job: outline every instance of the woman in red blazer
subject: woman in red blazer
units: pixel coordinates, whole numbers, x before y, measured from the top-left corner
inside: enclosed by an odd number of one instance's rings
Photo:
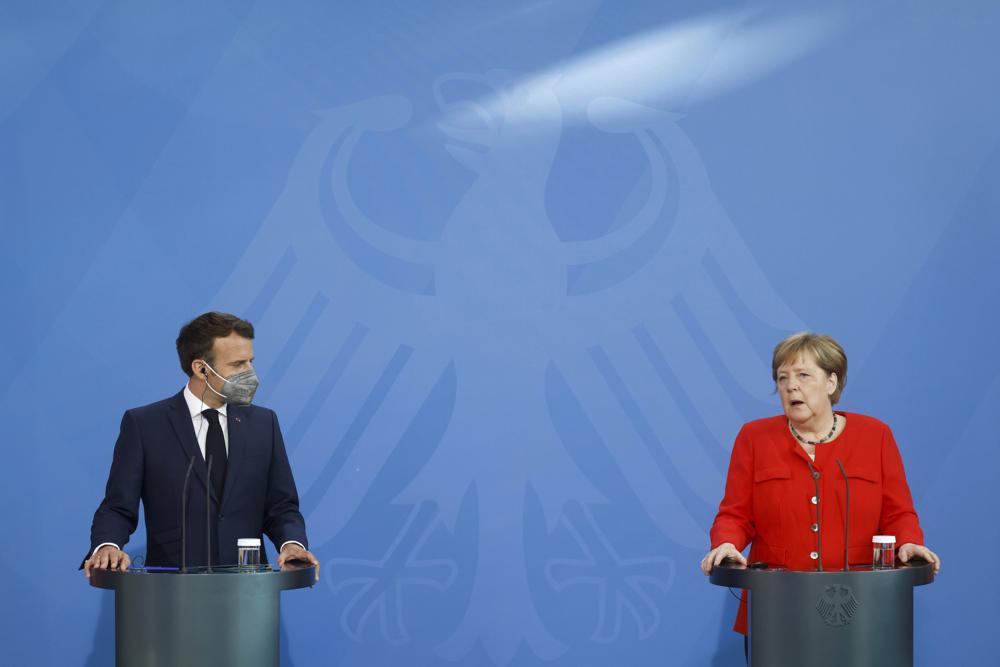
[[[850,543],[846,549],[851,564],[871,563],[871,536],[878,534],[895,535],[899,561],[908,562],[914,555],[933,563],[938,572],[941,559],[923,544],[923,535],[907,484],[900,455],[890,429],[879,420],[860,414],[834,411],[846,381],[847,359],[842,347],[831,337],[801,332],[779,343],[773,353],[772,372],[785,414],[749,422],[740,430],[733,448],[724,497],[710,532],[712,548],[700,564],[706,575],[726,557],[747,564],[741,552],[750,543],[749,561],[795,569],[815,569],[820,558],[825,569],[844,568],[844,542],[845,484],[837,463],[839,459],[850,479]],[[744,591],[734,630],[747,634],[747,597]]]

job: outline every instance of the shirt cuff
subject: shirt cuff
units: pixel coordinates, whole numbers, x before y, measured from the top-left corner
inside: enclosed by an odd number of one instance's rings
[[[289,544],[293,544],[297,545],[303,549],[303,550],[307,550],[305,546],[301,543],[297,541],[291,540],[283,543],[282,544],[279,548],[279,555],[284,546],[285,546]]]

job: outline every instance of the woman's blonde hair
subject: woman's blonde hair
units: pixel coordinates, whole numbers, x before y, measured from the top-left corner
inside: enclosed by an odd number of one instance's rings
[[[833,405],[837,403],[846,384],[848,365],[846,355],[842,347],[836,340],[829,336],[810,332],[799,332],[781,341],[775,346],[772,359],[772,378],[776,383],[778,368],[788,362],[793,360],[803,353],[808,352],[813,358],[821,369],[828,374],[837,373],[837,386],[830,398]]]

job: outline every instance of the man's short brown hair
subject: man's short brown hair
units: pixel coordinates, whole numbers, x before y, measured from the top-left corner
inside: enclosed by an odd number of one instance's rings
[[[254,336],[254,329],[251,323],[231,314],[213,311],[200,315],[182,327],[176,340],[177,352],[182,369],[189,377],[193,375],[191,367],[193,361],[197,359],[205,359],[209,364],[214,365],[212,354],[215,338],[224,338],[235,332],[240,336],[252,340]]]
[[[830,398],[833,405],[837,403],[846,384],[848,365],[846,355],[842,347],[836,340],[829,336],[810,332],[800,332],[788,337],[777,344],[774,350],[772,360],[772,378],[776,383],[778,368],[788,362],[793,361],[802,353],[809,353],[821,369],[828,374],[837,373],[837,386]]]

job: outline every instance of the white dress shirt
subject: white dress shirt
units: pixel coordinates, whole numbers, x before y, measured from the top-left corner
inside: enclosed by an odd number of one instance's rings
[[[203,460],[206,458],[206,450],[207,434],[209,426],[208,420],[203,416],[202,411],[213,408],[206,404],[190,390],[189,386],[185,385],[183,393],[186,402]],[[215,408],[219,413],[219,419],[224,439],[227,456],[229,451],[227,411],[227,405],[223,404],[220,408]]]

